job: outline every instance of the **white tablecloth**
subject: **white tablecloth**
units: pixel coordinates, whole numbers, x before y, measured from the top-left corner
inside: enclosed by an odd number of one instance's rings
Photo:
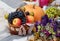
[[[4,19],[4,15],[7,11],[9,13],[16,10],[14,9],[16,8],[12,8],[6,4],[4,2],[0,1],[0,41],[27,41],[27,37],[28,36],[24,37],[13,35],[11,35],[8,33],[7,26],[8,25],[7,20]]]

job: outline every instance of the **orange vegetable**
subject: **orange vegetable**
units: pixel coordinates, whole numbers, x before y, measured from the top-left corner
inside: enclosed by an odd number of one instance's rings
[[[24,6],[25,12],[29,12],[29,13],[33,12],[34,14],[34,20],[37,21],[41,21],[41,17],[45,15],[44,12],[41,7],[35,5],[29,4],[30,5],[26,5]]]

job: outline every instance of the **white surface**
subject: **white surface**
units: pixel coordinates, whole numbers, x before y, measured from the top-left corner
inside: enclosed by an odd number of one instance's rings
[[[3,8],[5,11],[10,12],[15,11],[15,8],[13,8],[4,3],[5,2],[0,1],[0,8]]]
[[[38,0],[34,2],[24,1],[22,1],[28,4],[35,4],[39,6],[39,0]]]
[[[24,37],[20,39],[15,39],[12,41],[27,41],[27,37]]]
[[[1,1],[0,2],[0,40],[10,35],[7,30],[6,28],[8,24],[6,20],[4,18],[4,14],[8,12],[14,11],[14,9],[10,7]]]
[[[32,2],[24,1],[22,1],[28,4],[36,4],[36,2]]]
[[[16,9],[12,8],[6,4],[4,2],[0,1],[0,41],[27,41],[27,37],[14,36],[10,35],[7,30],[7,26],[8,24],[7,20],[4,19],[4,15],[7,11],[9,13],[15,11],[15,10]],[[17,38],[18,38],[18,39],[17,40]]]
[[[15,10],[15,9],[12,8],[7,5],[1,1],[0,2],[0,31],[4,30],[7,24],[7,22],[4,18],[4,15],[7,13],[9,13]]]
[[[0,0],[2,1],[8,5],[13,8],[19,8],[17,7],[21,6],[21,4],[25,4],[21,1],[23,0]]]

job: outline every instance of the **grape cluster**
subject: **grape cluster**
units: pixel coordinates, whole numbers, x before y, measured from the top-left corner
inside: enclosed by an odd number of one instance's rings
[[[14,18],[20,18],[22,22],[22,24],[25,24],[26,23],[26,19],[23,11],[14,11],[16,12],[11,12],[8,17],[8,21],[11,25]]]
[[[44,17],[43,15],[41,22],[42,26],[46,26],[46,25],[49,21],[49,19],[47,15],[45,15]]]
[[[58,9],[55,7],[51,7],[46,10],[46,14],[47,14],[49,18],[53,17],[58,14],[57,13]]]

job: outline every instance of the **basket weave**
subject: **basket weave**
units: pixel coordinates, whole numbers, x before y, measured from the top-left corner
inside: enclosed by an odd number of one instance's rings
[[[14,35],[19,35],[19,33],[20,27],[17,27],[11,24],[9,24],[9,28],[8,28],[11,34]],[[24,27],[26,31],[26,34],[28,34],[28,30],[30,29],[26,24]],[[36,28],[34,27],[33,26],[32,32],[36,32]]]

